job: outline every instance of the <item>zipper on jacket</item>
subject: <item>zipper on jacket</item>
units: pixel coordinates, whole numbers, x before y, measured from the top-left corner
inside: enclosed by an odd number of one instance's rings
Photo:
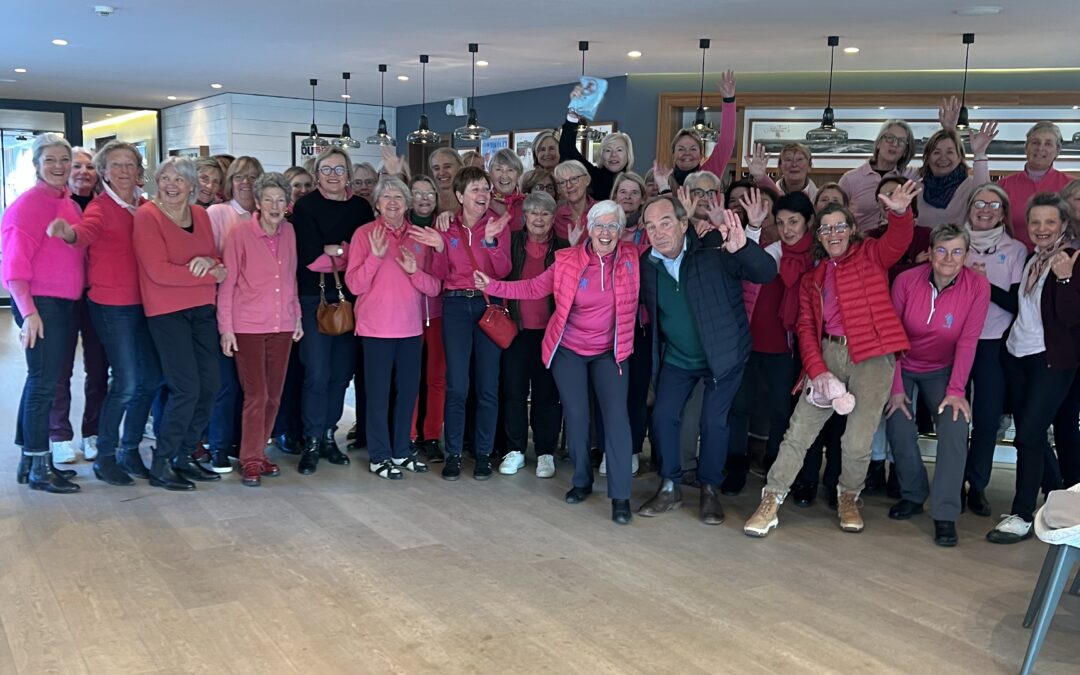
[[[931,302],[929,315],[926,321],[926,325],[930,325],[932,319],[935,313],[936,309],[936,299],[938,298],[939,294],[931,279],[928,283],[930,284],[932,293],[931,296]]]

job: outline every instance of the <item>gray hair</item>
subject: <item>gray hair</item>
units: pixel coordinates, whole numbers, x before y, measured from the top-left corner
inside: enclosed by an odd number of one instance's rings
[[[557,207],[555,200],[547,191],[540,190],[528,194],[522,204],[522,209],[523,213],[527,213],[537,211],[542,211],[550,214],[554,214]]]
[[[1002,205],[1002,224],[1009,236],[1013,236],[1013,229],[1010,216],[1010,198],[1005,190],[995,183],[985,183],[974,188],[967,202],[965,213],[965,218],[969,218],[971,210],[978,194],[985,191],[993,193],[1000,201]]]
[[[891,127],[898,126],[905,130],[907,137],[907,141],[904,153],[897,162],[897,170],[901,172],[904,170],[913,158],[915,153],[915,136],[912,128],[909,123],[901,119],[888,119],[882,125],[875,139],[874,149],[871,160],[871,164],[876,163],[878,154],[877,146],[881,139],[888,131]]]
[[[600,143],[600,157],[602,157],[604,150],[612,145],[616,141],[622,141],[626,148],[626,155],[627,163],[622,171],[631,171],[634,163],[634,155],[632,142],[631,138],[628,134],[620,132],[613,132],[606,135]]]
[[[508,148],[504,148],[497,151],[493,156],[490,163],[489,170],[493,169],[497,165],[507,167],[516,172],[520,178],[523,172],[523,165],[520,159],[514,151]]]
[[[462,157],[454,149],[445,147],[435,149],[429,156],[428,161],[429,168],[433,167],[437,157],[443,155],[444,155],[452,159],[457,165],[459,169],[463,167]]]
[[[1037,207],[1051,207],[1057,209],[1067,240],[1075,237],[1074,215],[1070,203],[1058,193],[1042,192],[1032,196],[1028,202],[1025,214],[1025,221],[1029,221],[1033,209]]]
[[[135,158],[139,174],[142,174],[143,159],[137,147],[130,143],[113,139],[107,143],[93,156],[94,166],[104,182],[104,176],[107,163],[108,155],[115,151],[128,151],[132,153]]]
[[[316,156],[311,174],[316,181],[318,180],[318,174],[322,164],[328,159],[333,156],[340,156],[344,161],[345,175],[346,181],[351,183],[353,176],[353,167],[350,156],[342,147],[331,146]]]
[[[91,158],[92,164],[95,156],[94,151],[82,146],[74,146],[71,148],[72,160],[76,155],[81,154],[86,155]],[[96,164],[95,169],[96,171]]]
[[[702,182],[708,180],[713,181],[717,191],[721,190],[722,186],[720,178],[715,174],[709,171],[696,171],[687,176],[683,183],[687,190],[697,189]]]
[[[588,175],[587,169],[580,161],[574,160],[567,160],[560,163],[554,167],[553,174],[557,180],[562,176],[569,177],[579,175]]]
[[[379,172],[371,163],[367,162],[358,162],[353,165],[353,176],[355,176],[359,169],[364,169],[370,171],[376,178],[379,176]]]
[[[626,224],[626,216],[621,207],[615,202],[611,200],[604,200],[598,202],[592,206],[588,212],[587,217],[587,229],[590,234],[600,219],[605,216],[612,215],[616,216],[618,226],[617,235],[621,236]]]
[[[288,180],[282,173],[274,172],[267,172],[261,174],[256,180],[253,187],[253,191],[256,202],[260,200],[263,193],[266,189],[273,188],[281,189],[287,202],[291,196],[291,187]]]
[[[970,235],[967,229],[951,223],[947,223],[939,226],[932,232],[931,239],[931,246],[935,246],[943,242],[958,238],[963,240],[965,248],[970,247]]]
[[[40,163],[42,155],[47,148],[59,146],[66,148],[70,159],[71,155],[71,145],[61,134],[49,132],[40,134],[35,138],[32,144],[32,162],[39,179],[41,176]]]
[[[188,204],[194,204],[197,197],[197,173],[194,161],[189,158],[178,156],[170,156],[157,165],[154,174],[154,180],[156,185],[159,181],[161,176],[167,169],[171,168],[182,178],[189,183],[191,188],[188,199]]]
[[[1053,122],[1044,120],[1038,122],[1031,127],[1026,133],[1025,138],[1028,142],[1033,134],[1041,132],[1049,132],[1055,136],[1057,147],[1061,149],[1063,142],[1062,134],[1059,126]]]
[[[372,200],[376,205],[384,193],[389,190],[396,190],[403,196],[407,209],[411,208],[412,204],[412,199],[411,192],[405,182],[396,176],[392,175],[383,175],[379,179],[373,191]]]

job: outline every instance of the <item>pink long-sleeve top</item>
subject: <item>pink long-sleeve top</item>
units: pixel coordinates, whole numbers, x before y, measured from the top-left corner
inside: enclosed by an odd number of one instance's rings
[[[214,204],[206,208],[210,221],[218,251],[223,253],[225,241],[231,229],[240,224],[250,221],[253,214],[242,207],[234,198],[226,203]]]
[[[1028,201],[1038,192],[1059,192],[1074,178],[1052,167],[1043,174],[1031,174],[1026,169],[1002,178],[997,184],[1004,189],[1009,197],[1012,226],[1015,239],[1024,244],[1029,253],[1034,251],[1034,245],[1030,238],[1026,222],[1026,209]]]
[[[101,305],[116,306],[141,305],[142,301],[139,285],[138,268],[133,244],[134,216],[138,206],[125,203],[106,186],[105,190],[94,198],[86,208],[80,222],[71,224],[76,236],[75,247],[87,250],[89,288],[87,294],[90,300]],[[146,201],[140,199],[140,205]]]
[[[711,172],[720,178],[722,183],[727,173],[727,167],[731,160],[736,142],[736,129],[737,117],[735,99],[723,101],[721,109],[721,124],[717,144],[699,170]]]
[[[557,237],[565,240],[569,240],[569,230],[571,226],[575,225],[572,208],[569,203],[563,203],[557,207],[554,214],[553,229]],[[577,223],[583,226],[587,226],[587,215],[589,211],[597,201],[591,197],[586,197],[586,205]],[[588,237],[583,236],[582,240]]]
[[[218,289],[217,306],[218,327],[220,333],[264,334],[294,331],[300,316],[296,277],[297,255],[294,229],[288,221],[281,221],[274,234],[269,234],[261,227],[257,213],[245,222],[232,226],[225,237],[223,259],[228,273]]]
[[[880,208],[876,195],[877,187],[883,179],[902,175],[913,181],[918,177],[917,171],[909,166],[902,172],[894,170],[881,174],[874,170],[868,161],[844,174],[839,181],[840,186],[848,196],[851,211],[855,217],[860,230],[864,232],[878,226],[880,218]]]
[[[508,228],[498,235],[493,245],[484,244],[485,225],[493,218],[490,212],[483,217],[471,228],[464,227],[460,212],[452,218],[449,229],[441,234],[444,240],[444,250],[432,254],[431,275],[442,281],[445,290],[475,289],[473,274],[474,268],[465,246],[470,247],[481,271],[493,279],[502,279],[510,273],[512,265],[510,255],[510,232]]]
[[[85,285],[85,259],[83,251],[73,248],[60,239],[47,236],[47,227],[55,218],[61,218],[71,223],[78,222],[82,216],[80,209],[66,190],[54,188],[41,181],[22,194],[4,211],[0,232],[3,253],[0,265],[4,282],[23,317],[38,312],[32,297],[37,296],[76,300],[82,296]]]
[[[946,394],[963,397],[990,301],[990,285],[985,277],[965,267],[950,284],[939,292],[934,285],[931,264],[927,263],[901,273],[894,281],[891,292],[893,304],[911,343],[911,348],[898,360],[892,391],[897,394],[903,391],[901,372],[927,373],[952,366]]]
[[[349,248],[345,283],[357,297],[355,308],[356,324],[355,333],[359,336],[379,338],[407,338],[421,335],[425,324],[424,297],[437,297],[441,290],[439,280],[426,271],[429,249],[408,236],[408,221],[397,228],[391,227],[381,217],[363,226],[354,233]],[[369,237],[377,229],[383,230],[387,243],[387,249],[381,257],[373,254]],[[410,275],[398,264],[402,248],[409,250],[416,259],[417,269]]]
[[[194,257],[209,257],[220,263],[221,259],[217,251],[209,219],[204,209],[196,205],[190,206],[192,231],[188,232],[173,221],[152,202],[147,202],[136,211],[133,235],[133,243],[139,270],[140,291],[146,316],[151,317],[216,303],[217,282],[210,273],[197,278],[188,268],[188,264]]]

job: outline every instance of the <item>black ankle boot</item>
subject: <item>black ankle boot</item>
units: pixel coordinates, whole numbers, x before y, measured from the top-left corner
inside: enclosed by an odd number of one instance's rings
[[[51,455],[47,454],[32,456],[28,479],[29,489],[45,491],[56,494],[67,494],[81,491],[80,486],[72,482],[52,470]]]
[[[99,455],[94,461],[93,472],[98,479],[110,485],[119,486],[127,486],[134,485],[134,480],[126,473],[119,466],[114,455]]]
[[[298,470],[300,474],[307,475],[313,474],[316,470],[320,456],[320,440],[313,437],[306,437],[304,441],[304,447],[299,461]]]
[[[117,451],[116,461],[120,469],[132,477],[143,479],[148,479],[151,477],[149,468],[144,463],[138,448],[133,448],[129,449],[121,449]]]
[[[153,458],[151,467],[149,471],[149,482],[151,486],[163,488],[167,490],[178,491],[191,491],[196,489],[195,484],[176,474],[165,457],[155,454]]]
[[[349,465],[350,463],[348,456],[341,452],[334,437],[334,429],[327,429],[320,443],[320,456],[332,464],[339,465]]]
[[[615,523],[624,525],[628,524],[632,521],[632,517],[629,500],[625,499],[612,499],[612,519]]]
[[[17,484],[24,484],[28,483],[30,470],[32,462],[32,456],[28,455],[23,451],[20,456],[20,459],[17,470]]]
[[[69,469],[60,469],[56,467],[51,452],[48,456],[49,464],[53,472],[67,480],[71,480],[77,476],[77,471]]]

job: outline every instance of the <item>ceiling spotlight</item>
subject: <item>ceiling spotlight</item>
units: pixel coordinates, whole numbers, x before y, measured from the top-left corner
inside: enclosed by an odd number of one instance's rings
[[[166,96],[167,100],[173,101],[177,100],[177,97],[173,95]]]
[[[847,47],[843,49],[844,52],[848,54],[856,54],[860,52],[860,48],[852,46],[851,47]]]
[[[56,38],[58,39],[54,39],[50,42],[54,45],[59,46],[66,46],[69,44],[67,40]]]
[[[28,72],[27,68],[19,67],[14,69],[14,72],[17,73],[23,74]]]
[[[886,106],[879,106],[878,110],[885,110],[886,108]]]
[[[485,60],[478,60],[475,64],[479,67],[487,67],[489,64],[489,62]]]
[[[213,89],[220,89],[224,86],[223,85],[219,83],[211,83],[210,86]]]
[[[397,78],[400,81],[405,82],[410,80],[409,76],[405,75],[398,75]]]
[[[632,58],[639,58],[642,56],[642,52],[637,50],[632,50],[626,53],[627,57]]]

